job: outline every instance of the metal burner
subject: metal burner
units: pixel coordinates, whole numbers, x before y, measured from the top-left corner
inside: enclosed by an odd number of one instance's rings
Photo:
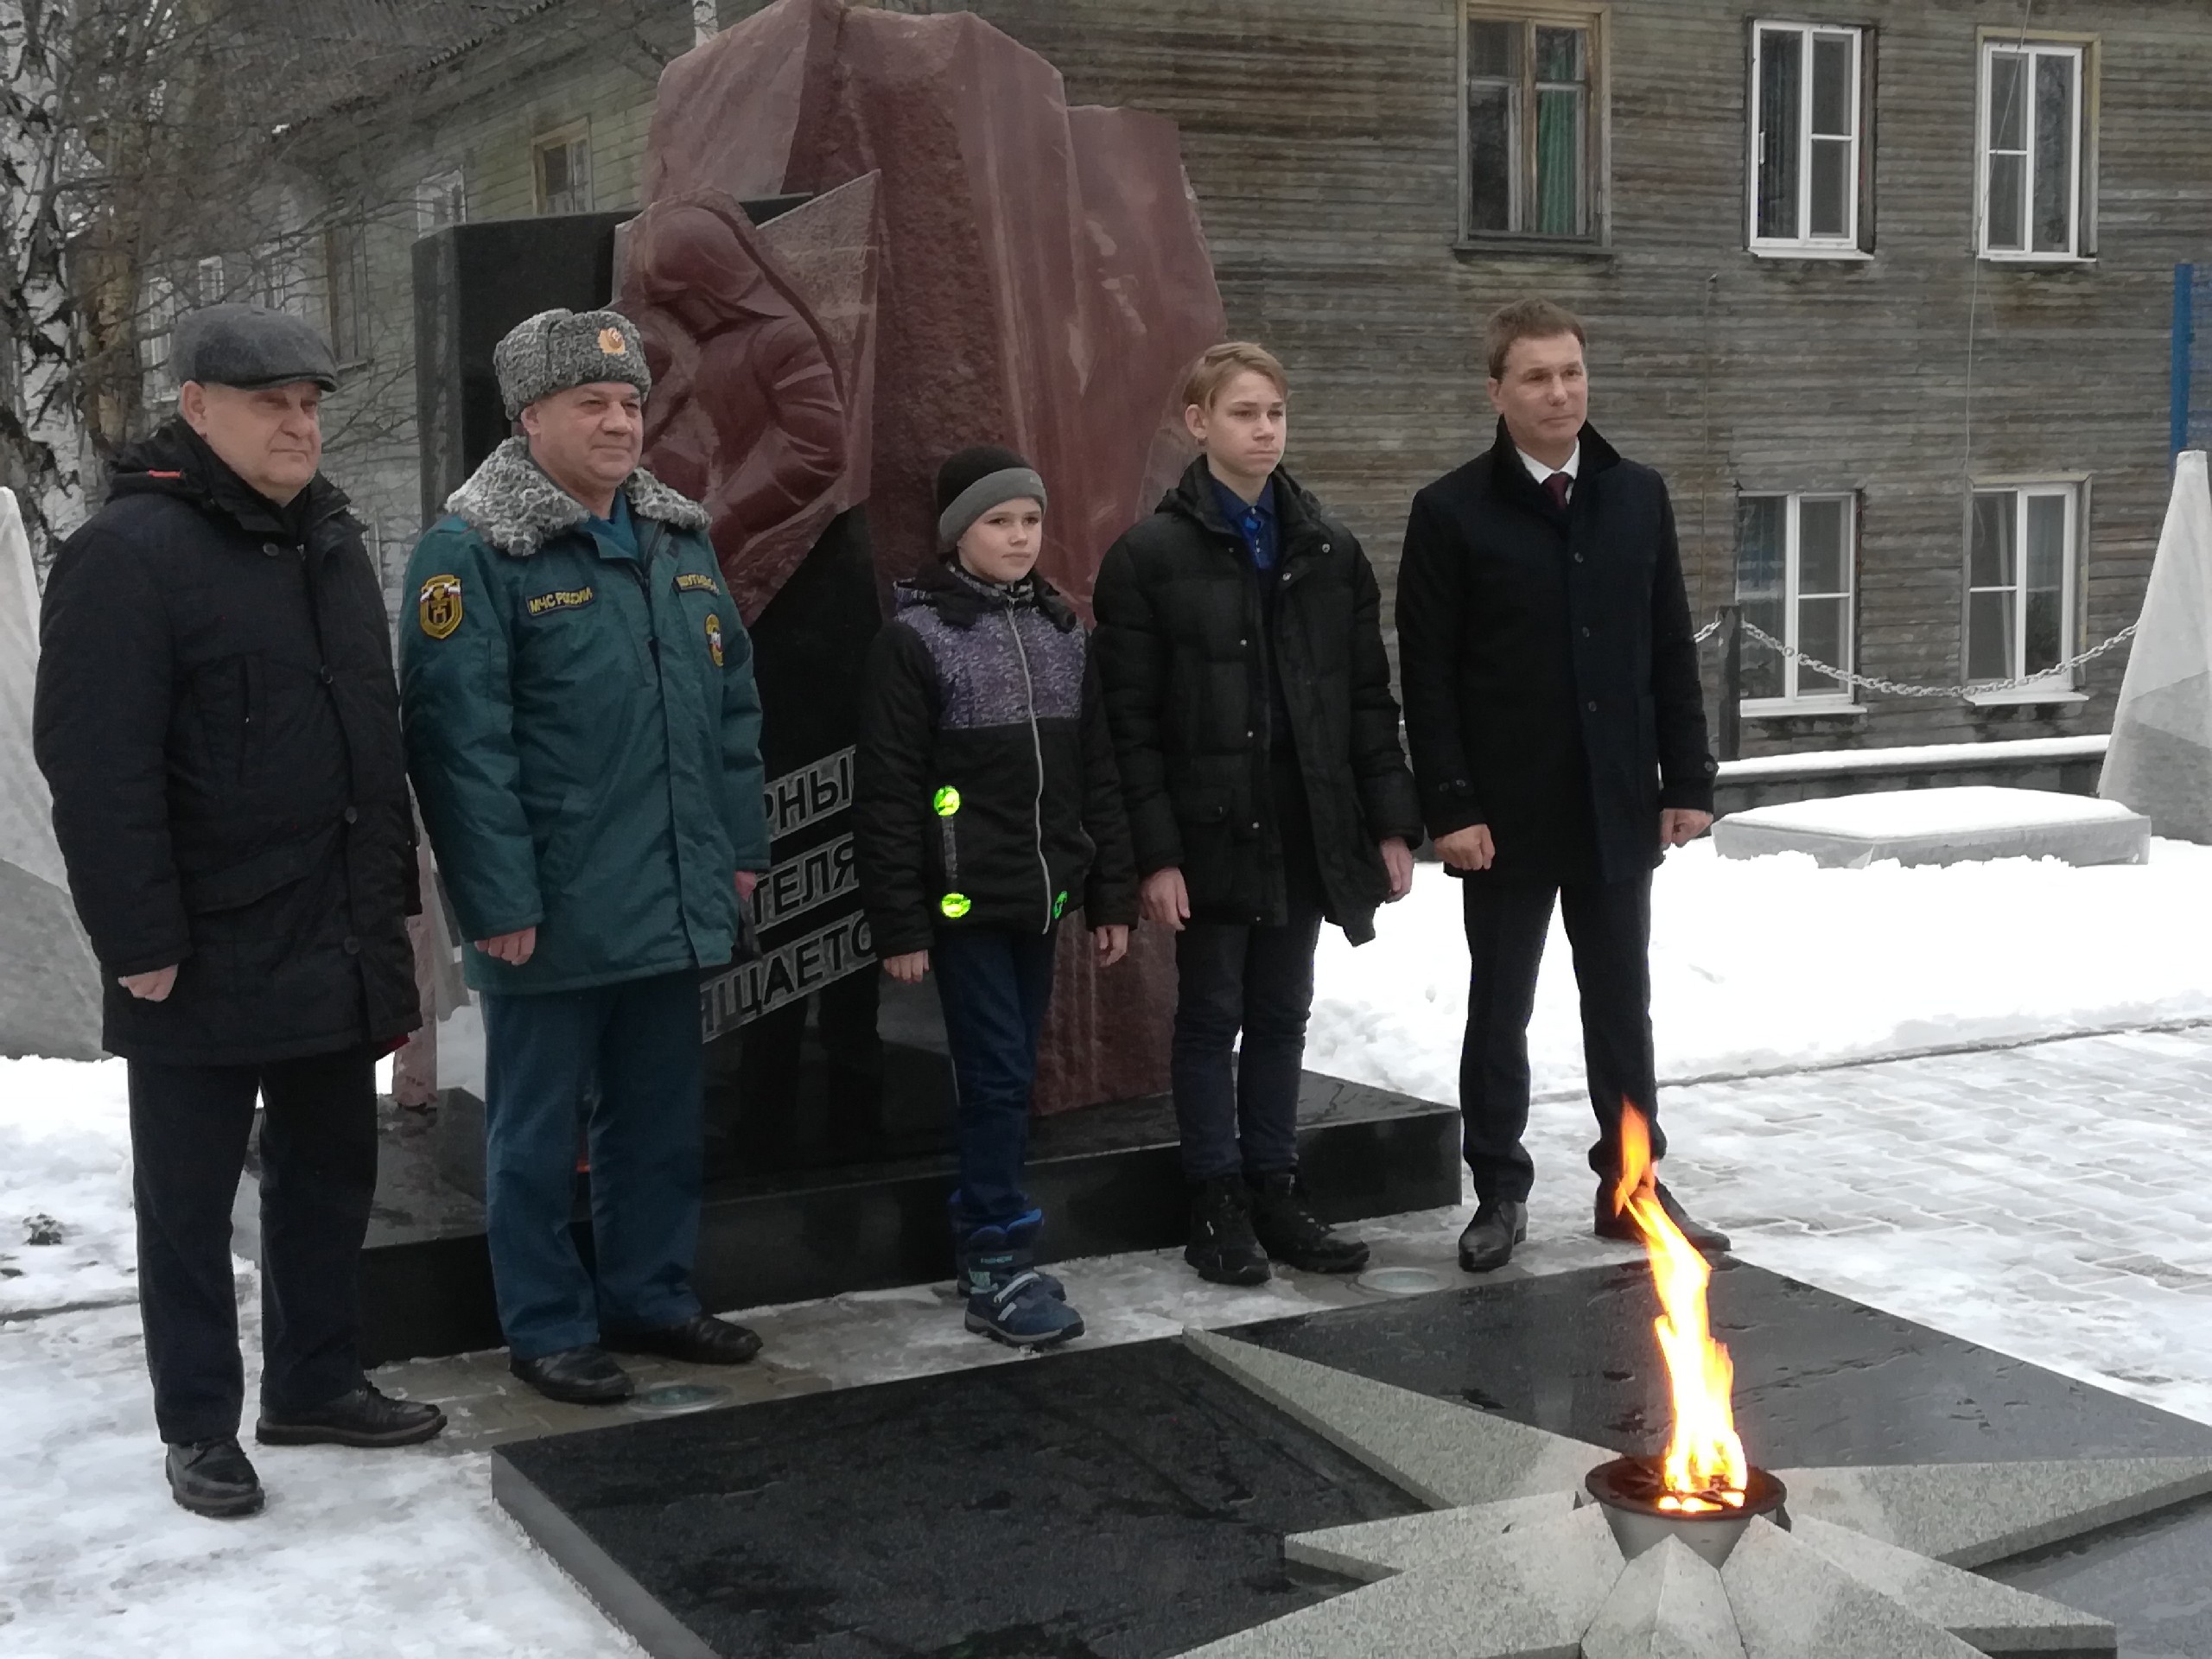
[[[1665,1490],[1657,1460],[1623,1457],[1592,1470],[1584,1480],[1586,1495],[1600,1505],[1623,1555],[1631,1560],[1669,1537],[1676,1537],[1717,1570],[1726,1560],[1752,1518],[1764,1516],[1787,1530],[1786,1491],[1781,1481],[1764,1469],[1751,1470],[1742,1504],[1702,1513],[1688,1513],[1660,1507]]]

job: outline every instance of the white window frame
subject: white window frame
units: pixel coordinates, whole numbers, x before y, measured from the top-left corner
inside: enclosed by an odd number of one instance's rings
[[[1580,7],[1554,0],[1460,0],[1458,48],[1459,196],[1459,245],[1469,248],[1518,244],[1559,247],[1603,246],[1609,241],[1611,15],[1603,4]],[[1583,226],[1575,233],[1550,232],[1522,228],[1501,230],[1472,226],[1473,175],[1471,154],[1470,26],[1477,22],[1516,24],[1525,29],[1523,54],[1533,54],[1534,30],[1543,28],[1578,30],[1586,35],[1583,118],[1578,165]],[[1525,221],[1530,212],[1529,136],[1535,129],[1535,113],[1526,99],[1516,100],[1519,118],[1510,152],[1516,216]],[[1523,86],[1536,86],[1532,55]]]
[[[2061,602],[2060,653],[2062,663],[2076,653],[2086,479],[2049,476],[2031,479],[1993,479],[1975,481],[1968,498],[1961,632],[1961,675],[1963,681],[1991,677],[2018,679],[2024,670],[2028,617],[2025,594],[2028,501],[2033,499],[2063,498],[2066,509],[2060,588]],[[2016,556],[2013,582],[2010,585],[1977,587],[1974,584],[1973,557],[1974,503],[1980,496],[2009,493],[2014,497],[2013,535]],[[1978,593],[2013,593],[2012,638],[2007,642],[2006,672],[1995,677],[1973,672],[1973,597]],[[2011,690],[1973,694],[1968,700],[1978,705],[2080,700],[2074,669],[2064,669],[2039,676],[2027,685]]]
[[[2088,205],[2084,182],[2091,151],[2090,50],[2087,41],[1999,37],[1984,37],[1979,59],[1976,108],[1976,246],[1980,257],[1992,262],[2028,264],[2079,263],[2086,257]],[[2036,105],[2033,95],[2037,60],[2044,57],[2063,58],[2073,63],[2074,85],[2069,243],[2064,250],[2034,250]],[[2024,56],[2028,105],[2023,118],[2022,226],[2026,249],[1999,249],[1991,245],[1990,185],[1992,172],[1992,108],[1994,63],[1999,55]]]
[[[539,216],[592,212],[595,200],[596,181],[588,119],[575,121],[539,135],[531,141],[531,176],[534,209]],[[582,203],[556,210],[546,181],[545,157],[554,150],[568,151],[572,178],[575,173],[575,158],[580,151],[582,158]],[[569,194],[576,194],[572,184]]]
[[[180,313],[175,282],[167,275],[157,271],[146,276],[140,313],[138,346],[143,400],[148,408],[156,410],[175,402],[181,391],[173,376],[171,360],[174,329]]]
[[[1752,253],[1865,258],[1860,237],[1866,144],[1866,29],[1858,26],[1817,24],[1759,19],[1752,23],[1751,79],[1747,99],[1748,162],[1746,181],[1748,245]],[[1760,89],[1768,35],[1781,33],[1794,35],[1801,64],[1801,121],[1797,138],[1797,237],[1763,237],[1759,232],[1759,176],[1762,152]],[[1843,235],[1815,236],[1809,231],[1812,207],[1813,96],[1811,70],[1815,41],[1823,38],[1849,40],[1852,54],[1848,96],[1850,162],[1847,170],[1847,225]]]
[[[415,192],[417,236],[427,235],[449,226],[467,222],[466,173],[457,167],[423,178]]]
[[[1859,623],[1856,581],[1859,504],[1856,492],[1836,490],[1815,491],[1745,490],[1738,499],[1778,499],[1785,501],[1784,542],[1783,643],[1793,650],[1801,649],[1801,599],[1844,600],[1843,660],[1832,664],[1848,672],[1856,671],[1856,639]],[[1841,592],[1806,594],[1802,588],[1802,509],[1807,502],[1841,503],[1844,543],[1840,554],[1840,569],[1847,586]],[[1786,656],[1782,659],[1783,695],[1779,697],[1745,698],[1738,706],[1745,715],[1851,710],[1858,706],[1855,689],[1847,683],[1834,690],[1799,692],[1800,664]]]

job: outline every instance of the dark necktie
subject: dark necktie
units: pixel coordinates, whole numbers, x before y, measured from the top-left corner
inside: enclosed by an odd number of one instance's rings
[[[1562,471],[1555,471],[1543,480],[1543,486],[1553,499],[1554,505],[1563,512],[1567,510],[1570,489],[1573,481],[1571,475]]]

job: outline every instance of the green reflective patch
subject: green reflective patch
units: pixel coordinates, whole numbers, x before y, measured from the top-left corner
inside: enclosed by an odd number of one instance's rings
[[[1052,912],[1055,919],[1060,918],[1063,915],[1069,900],[1069,895],[1065,891],[1062,891],[1056,897]]]
[[[956,919],[964,917],[971,909],[971,902],[966,895],[957,893],[947,893],[940,901],[940,910],[946,918]]]
[[[933,798],[933,808],[938,816],[950,818],[959,811],[962,803],[960,793],[956,787],[948,785],[938,788]]]

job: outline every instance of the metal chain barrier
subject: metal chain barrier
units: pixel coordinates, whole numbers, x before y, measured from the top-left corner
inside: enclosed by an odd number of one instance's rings
[[[1744,636],[1814,672],[1845,684],[1892,696],[1919,697],[1957,697],[2005,692],[2041,684],[2098,658],[2133,638],[2140,624],[2132,624],[2096,645],[2034,675],[1938,686],[1915,684],[1853,672],[1821,661],[1780,641],[1745,619],[1739,623]],[[1700,645],[1720,629],[1724,619],[1717,618],[1694,637]]]
[[[1716,616],[1713,620],[1694,635],[1694,645],[1702,645],[1715,635],[1721,629],[1726,617]]]

